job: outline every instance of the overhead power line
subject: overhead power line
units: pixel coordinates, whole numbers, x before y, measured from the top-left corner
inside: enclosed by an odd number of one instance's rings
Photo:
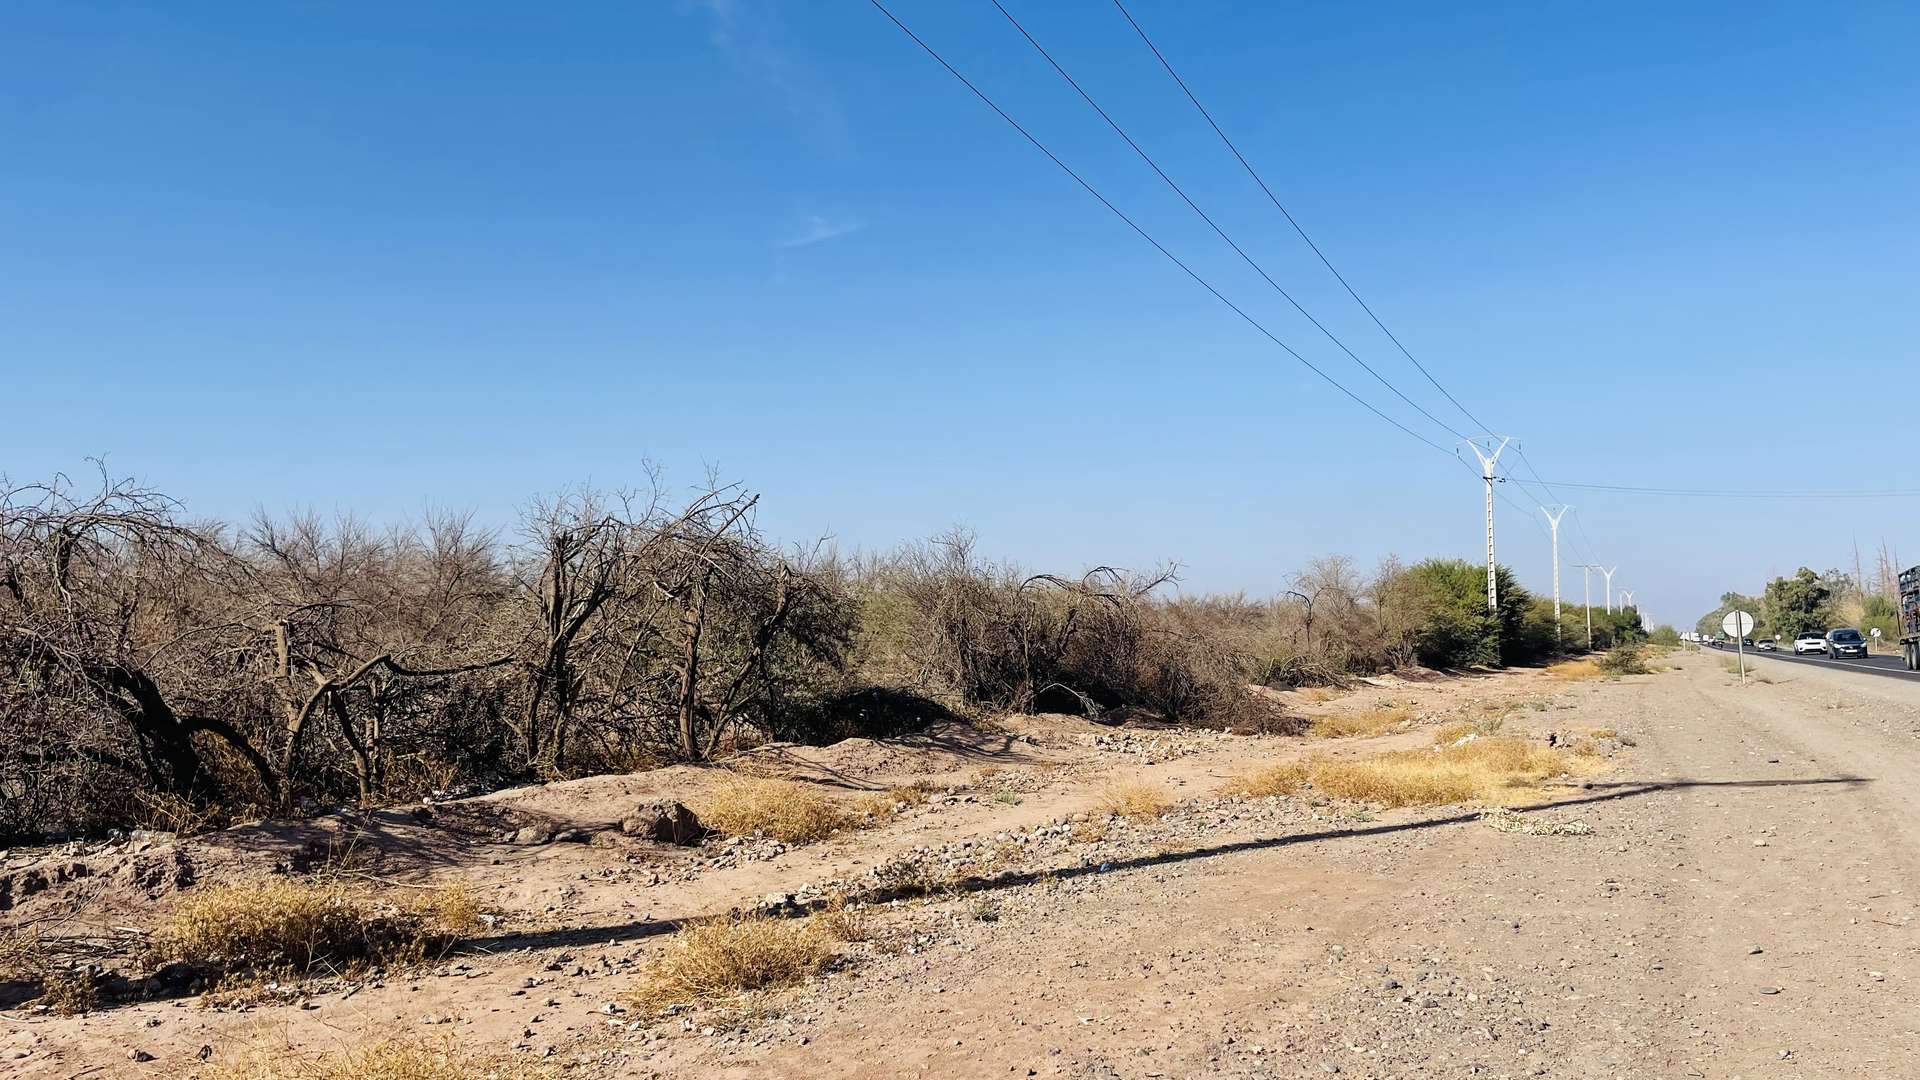
[[[1635,494],[1684,497],[1776,499],[1920,498],[1920,488],[1862,490],[1670,488],[1590,483],[1556,480],[1552,482],[1563,488]]]
[[[1242,319],[1324,381],[1373,414],[1412,438],[1446,456],[1453,456],[1444,448],[1377,408],[1289,346],[1190,267],[1102,194],[912,30],[878,0],[870,0],[871,4],[903,33],[981,101],[1093,197],[1160,253]]]
[[[1120,0],[1114,0],[1115,6],[1243,168],[1323,264],[1374,323],[1435,388],[1480,430],[1491,430],[1491,426],[1479,420],[1433,376],[1431,372],[1406,348],[1340,272],[1279,199],[1271,188],[1201,102],[1154,42]]]
[[[999,0],[989,1],[1065,81],[1172,191],[1271,287],[1330,341],[1383,386],[1437,426],[1464,440],[1467,436],[1433,414],[1360,357],[1281,285],[1237,242],[1161,167],[1020,22]]]

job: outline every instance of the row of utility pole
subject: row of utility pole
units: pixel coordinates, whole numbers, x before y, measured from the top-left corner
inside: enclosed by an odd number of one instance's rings
[[[1473,440],[1464,440],[1480,461],[1483,479],[1486,544],[1486,595],[1489,614],[1497,614],[1497,592],[1494,502],[1495,465],[1511,439],[1503,435],[1488,454]],[[1557,640],[1561,633],[1561,597],[1558,531],[1563,516],[1571,507],[1563,504],[1555,510],[1542,509],[1549,522],[1552,542],[1554,613]],[[1597,569],[1604,575],[1606,609],[1609,614],[1613,611],[1612,579],[1619,566],[1608,567],[1595,563],[1582,563],[1584,600],[1588,649],[1592,648],[1591,592],[1590,573]],[[1622,589],[1627,605],[1631,603],[1632,591]],[[1487,440],[1490,445],[1495,436],[1487,435]]]

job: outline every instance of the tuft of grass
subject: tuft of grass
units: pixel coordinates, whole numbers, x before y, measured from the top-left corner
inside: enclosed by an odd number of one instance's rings
[[[1309,687],[1300,691],[1303,698],[1310,703],[1323,703],[1333,700],[1339,696],[1335,691],[1324,687]]]
[[[1494,735],[1457,746],[1393,752],[1361,760],[1316,762],[1311,773],[1312,783],[1326,794],[1391,807],[1477,803],[1498,804],[1510,801],[1547,778],[1579,769],[1598,768],[1597,764],[1576,762],[1570,755],[1526,739]]]
[[[336,878],[315,880],[263,879],[207,888],[190,893],[155,932],[152,947],[157,961],[182,961],[224,972],[333,971],[419,962],[446,949],[481,924],[480,913],[470,891],[461,886],[424,890],[394,900]]]
[[[1598,728],[1596,729],[1591,729],[1588,733],[1591,738],[1596,739],[1618,739],[1619,737],[1617,730],[1609,728]]]
[[[854,815],[812,785],[784,780],[732,777],[713,788],[695,809],[700,821],[725,836],[763,835],[789,844],[804,844],[821,840],[854,823]]]
[[[694,924],[679,931],[672,942],[650,962],[631,1000],[639,1007],[652,1012],[674,1005],[730,1001],[755,992],[776,990],[799,985],[825,972],[835,955],[830,924],[753,915],[734,921],[718,920]]]
[[[1364,737],[1380,735],[1402,726],[1413,718],[1413,710],[1403,707],[1385,707],[1350,713],[1335,714],[1313,719],[1307,732],[1309,736],[1320,738],[1339,738]]]
[[[1242,772],[1229,779],[1220,789],[1219,794],[1252,797],[1282,796],[1294,794],[1309,781],[1311,766],[1308,762],[1291,761],[1256,767]]]
[[[1172,806],[1173,800],[1169,792],[1161,785],[1140,779],[1111,781],[1099,794],[1093,808],[1096,813],[1135,820],[1155,819]]]
[[[202,1066],[190,1074],[193,1080],[551,1080],[560,1076],[560,1067],[553,1063],[466,1049],[453,1034],[430,1040],[406,1036],[377,1039],[363,1045],[349,1045],[332,1051],[302,1052],[289,1045],[257,1046],[221,1062]]]
[[[1436,729],[1433,734],[1433,742],[1437,745],[1447,745],[1467,736],[1480,733],[1480,725],[1469,722],[1457,722],[1444,725]]]

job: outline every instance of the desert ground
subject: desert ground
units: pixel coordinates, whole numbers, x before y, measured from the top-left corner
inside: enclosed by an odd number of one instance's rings
[[[418,806],[242,826],[183,839],[159,833],[0,854],[0,927],[30,928],[59,951],[93,956],[101,1000],[74,1016],[0,985],[0,1076],[35,1078],[288,1075],[382,1045],[426,1043],[488,1063],[471,1074],[600,1077],[1920,1077],[1920,785],[1920,685],[1759,660],[1761,678],[1741,687],[1712,654],[1668,653],[1653,674],[1575,679],[1540,670],[1367,680],[1344,692],[1280,694],[1287,709],[1310,716],[1387,716],[1380,734],[1327,738],[1097,725],[1069,716],[1015,716],[827,747],[766,746],[731,763],[736,771],[797,781],[861,811],[854,823],[813,844],[748,836],[677,845],[621,830],[636,804],[665,797],[699,809],[725,771],[687,767],[565,781]],[[141,942],[179,903],[224,881],[318,873],[388,891],[461,882],[481,909],[484,928],[416,964],[256,984],[222,995],[141,972]],[[1353,762],[1494,733],[1570,749],[1576,767],[1500,796],[1514,811],[1488,813],[1479,802],[1397,808],[1304,785],[1286,794],[1221,794],[1239,779],[1285,761]],[[644,991],[689,926],[757,913],[771,925],[839,919],[831,959],[795,986],[664,1004]]]

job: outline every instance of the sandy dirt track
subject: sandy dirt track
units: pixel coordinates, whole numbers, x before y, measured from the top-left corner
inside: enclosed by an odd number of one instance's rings
[[[796,752],[784,771],[858,788],[934,774],[968,778],[967,797],[927,806],[887,826],[764,858],[631,850],[608,844],[501,845],[492,822],[414,832],[395,820],[384,875],[460,875],[481,884],[515,929],[431,973],[234,1014],[175,999],[116,1007],[78,1019],[0,1012],[0,1076],[183,1076],[202,1045],[219,1055],[268,1038],[311,1047],[377,1030],[441,1032],[550,1058],[580,1077],[1417,1077],[1920,1077],[1920,787],[1920,686],[1782,664],[1759,669],[1771,680],[1739,688],[1711,654],[1673,656],[1673,671],[1610,682],[1557,683],[1536,673],[1371,688],[1328,709],[1394,699],[1433,722],[1506,700],[1509,732],[1613,729],[1632,740],[1600,777],[1554,789],[1537,819],[1590,824],[1591,836],[1534,836],[1495,831],[1464,808],[1381,812],[1309,798],[1220,800],[1213,789],[1249,761],[1423,744],[1427,732],[1313,745],[1301,739],[1106,732],[1075,721],[1019,719],[993,737]],[[843,971],[760,1007],[641,1019],[617,1004],[673,920],[741,905],[967,842],[1004,849],[1017,872],[997,888],[880,908]],[[701,773],[684,770],[488,797],[484,804],[563,823],[604,824],[636,795],[700,784]],[[1157,779],[1186,802],[1164,818],[1087,844],[1067,835],[1067,823],[1113,774]],[[85,917],[115,923],[143,913],[105,897]]]

